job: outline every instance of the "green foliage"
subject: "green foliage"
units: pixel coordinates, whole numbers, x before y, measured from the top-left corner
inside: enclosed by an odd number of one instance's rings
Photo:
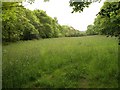
[[[102,8],[101,9],[100,13],[99,11],[99,16],[100,14],[102,19],[103,17],[105,21],[103,22],[104,26],[103,28],[105,28],[101,31],[104,33],[104,31],[106,35],[106,32],[108,36],[109,35],[114,36],[112,35],[116,36],[120,36],[120,29],[119,31],[120,25],[120,2],[105,2]]]
[[[119,43],[120,41],[120,29],[119,31],[120,25],[120,2],[105,2],[100,11],[98,14],[98,15],[94,22],[94,31],[95,31],[100,34],[103,34],[109,36],[115,36],[119,38]]]
[[[94,24],[94,29],[92,30],[89,29],[87,32],[87,33],[92,31],[97,33],[98,34],[104,34],[110,36],[115,36],[119,38],[119,45],[120,43],[120,29],[119,31],[120,25],[120,0],[116,0],[113,2],[109,2],[111,1],[107,2],[109,1],[107,0],[106,1],[102,7],[100,11],[97,15],[98,15],[97,18],[94,23],[95,25]],[[85,7],[89,7],[89,5],[93,2],[75,2],[75,0],[71,0],[70,5],[73,9],[73,12],[82,12]],[[98,0],[96,1],[100,1],[102,0]]]
[[[3,23],[2,27],[3,33],[2,31],[3,35],[3,41],[7,41],[11,42],[12,41],[16,41],[21,39],[25,39],[25,40],[34,38],[31,36],[37,34],[38,34],[37,30],[35,30],[35,28],[32,24],[29,19],[26,18],[27,15],[25,14],[24,10],[28,11],[22,7],[19,7],[15,8],[17,7],[12,7],[10,10],[9,8],[5,9],[3,7],[3,11],[2,18],[3,18],[2,23]],[[9,3],[4,3],[3,6],[7,4]],[[10,4],[12,4],[11,2]],[[27,37],[28,36],[30,37]]]
[[[13,8],[12,7],[12,11],[11,8],[9,8],[7,9],[6,7],[1,9],[3,10],[2,17],[2,25],[3,23],[2,27],[3,33],[2,31],[3,34],[2,35],[3,41],[12,41],[17,40],[19,39],[18,35],[19,37],[19,31],[16,31],[17,27],[15,27],[17,24],[17,17],[15,11],[17,9]],[[8,5],[8,3],[4,4],[6,3],[3,3],[3,6]],[[13,3],[12,5],[16,4],[17,3]],[[10,2],[9,4],[11,4]]]
[[[88,25],[86,33],[88,34],[86,35],[97,35],[98,33],[94,30],[96,30],[94,26],[95,25]]]
[[[104,36],[86,36],[88,37],[72,38],[62,38],[46,39],[42,40],[24,41],[26,42],[21,41],[17,43],[13,43],[9,45],[3,47],[2,54],[3,52],[2,73],[2,82],[3,88],[117,88],[118,86],[118,80],[117,82],[118,74],[118,50],[117,39],[112,37],[107,38]]]
[[[3,33],[2,31],[3,37],[2,35],[3,42],[11,42],[21,40],[27,40],[43,38],[61,37],[65,36],[70,37],[82,36],[83,34],[77,30],[76,31],[73,27],[67,26],[62,26],[58,24],[58,21],[56,17],[54,18],[49,17],[46,13],[45,11],[39,10],[29,11],[31,10],[26,9],[18,3],[12,3],[4,2],[2,8],[3,11],[2,16],[2,23],[3,23],[2,27]],[[35,0],[33,0],[29,2],[33,2]]]
[[[90,2],[79,2],[81,1],[77,2],[74,0],[70,0],[70,5],[73,9],[72,13],[77,12],[82,12],[85,7],[90,7],[88,6],[92,3]]]
[[[54,18],[52,18],[45,13],[47,12],[40,10],[35,10],[33,11],[26,9],[18,4],[19,3],[3,3],[3,9],[2,7],[3,12],[2,17],[3,18],[2,23],[3,23],[2,27],[3,33],[2,31],[3,37],[2,35],[3,42],[11,42],[21,40],[29,40],[43,38],[51,38],[65,36],[79,36],[78,33],[80,31],[75,30],[75,29],[68,26],[65,26],[68,28],[65,28],[59,24],[58,25],[58,21],[56,17]],[[76,33],[74,32],[77,32],[77,35],[75,35]]]
[[[58,26],[57,28],[58,23],[53,19],[47,15],[45,11],[39,10],[35,10],[34,12],[37,17],[39,21],[40,22],[41,22],[40,28],[38,28],[40,35],[41,35],[43,36],[40,37],[45,38],[57,37],[58,32],[59,34],[58,30]],[[43,34],[43,33],[44,33],[45,34]],[[56,33],[57,33],[57,34],[56,35]]]
[[[63,25],[62,28],[61,32],[63,36],[70,37],[77,37],[85,35],[78,30],[75,30],[73,27],[65,25]]]

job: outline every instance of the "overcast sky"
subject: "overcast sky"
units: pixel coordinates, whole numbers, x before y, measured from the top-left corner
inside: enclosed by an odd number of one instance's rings
[[[95,18],[97,13],[98,13],[103,4],[103,2],[104,0],[100,3],[96,2],[90,5],[89,8],[85,8],[83,12],[81,13],[70,13],[72,12],[72,8],[69,5],[69,0],[51,0],[48,2],[43,2],[43,0],[36,0],[34,4],[30,5],[28,3],[24,3],[24,5],[25,7],[31,9],[29,10],[40,9],[46,11],[47,14],[52,17],[57,17],[58,21],[59,24],[64,25],[68,25],[74,27],[76,29],[81,30],[79,31],[84,31],[86,30],[88,25],[91,24],[93,24]]]

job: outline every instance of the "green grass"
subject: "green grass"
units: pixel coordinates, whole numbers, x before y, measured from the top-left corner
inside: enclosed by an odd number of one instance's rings
[[[116,38],[112,38],[110,37],[108,38],[104,36],[87,36],[85,37],[61,38],[48,39],[29,41],[22,41],[15,43],[9,45],[3,46],[3,67],[2,65],[3,71],[3,88],[21,88],[19,87],[26,88],[33,88],[37,87],[42,88],[47,88],[45,87],[54,88],[52,87],[58,88],[62,87],[67,88],[113,88],[118,87],[117,79],[118,77],[118,42]]]

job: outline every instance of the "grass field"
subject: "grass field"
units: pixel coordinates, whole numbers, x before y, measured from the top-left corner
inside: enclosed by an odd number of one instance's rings
[[[9,45],[3,46],[3,59],[2,63],[3,63],[2,69],[3,67],[3,88],[8,88],[12,87],[17,88],[23,87],[24,88],[33,88],[37,87],[42,88],[48,88],[46,87],[53,88],[84,88],[113,88],[118,87],[117,79],[118,77],[118,43],[116,38],[107,37],[103,36],[88,36],[84,37],[63,38],[45,39],[29,41],[22,41],[15,43],[13,43]]]

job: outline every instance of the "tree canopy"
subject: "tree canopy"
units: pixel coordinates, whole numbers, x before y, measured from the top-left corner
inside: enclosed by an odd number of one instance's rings
[[[19,3],[17,2],[3,2],[2,7],[2,28],[3,32],[2,33],[2,37],[3,41],[7,41],[12,42],[10,41],[27,40],[43,38],[48,38],[66,36],[80,36],[82,35],[80,31],[77,30],[70,26],[62,25],[59,24],[57,19],[56,17],[52,18],[46,14],[46,12],[42,10],[36,10],[32,11],[25,8]],[[94,22],[94,25],[89,25],[86,32],[89,35],[104,34],[110,36],[115,36],[120,38],[120,29],[119,31],[120,25],[120,0],[117,0],[117,2],[105,2],[97,16]],[[85,7],[89,7],[89,5],[93,2],[76,2],[76,0],[72,0],[70,1],[70,5],[73,9],[73,12],[71,13],[77,12],[81,12],[83,11]],[[28,0],[29,3],[33,3],[35,1],[33,0]],[[43,0],[46,1],[50,1],[48,0]],[[99,0],[94,0],[97,1],[101,1]]]
[[[106,0],[106,2],[104,2],[104,4],[97,15],[97,17],[94,22],[94,25],[89,25],[88,28],[87,33],[92,34],[94,33],[92,32],[99,34],[104,34],[108,36],[115,36],[119,38],[119,43],[120,41],[120,29],[119,31],[120,25],[120,0],[116,0],[113,2],[109,2],[111,1]],[[71,0],[70,5],[73,9],[73,12],[82,12],[85,7],[89,7],[89,5],[93,2],[74,2],[77,0]],[[97,0],[95,1],[99,1],[101,0]]]
[[[3,4],[2,11],[3,9],[2,18],[2,36],[3,42],[11,42],[21,40],[29,40],[33,39],[48,38],[62,37],[67,36],[81,36],[80,31],[77,30],[70,26],[63,26],[59,24],[57,19],[56,17],[52,18],[46,14],[46,12],[42,10],[36,10],[32,11],[23,7],[24,6],[19,5],[19,3],[15,2],[17,3],[7,2],[3,2]],[[77,35],[76,33],[77,31]],[[10,7],[11,6],[13,7]]]

